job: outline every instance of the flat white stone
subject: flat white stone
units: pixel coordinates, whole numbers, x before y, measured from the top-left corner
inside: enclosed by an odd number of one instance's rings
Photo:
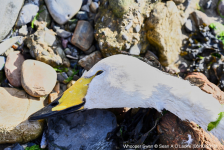
[[[61,25],[65,23],[73,17],[80,9],[82,4],[82,0],[45,0],[45,2],[52,17],[57,23]]]

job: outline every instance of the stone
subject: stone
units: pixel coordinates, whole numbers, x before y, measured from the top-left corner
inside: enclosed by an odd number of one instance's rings
[[[11,48],[7,49],[2,55],[6,57],[12,52],[14,52],[14,50],[11,46]]]
[[[91,54],[86,56],[78,61],[78,62],[84,69],[88,71],[90,69],[98,62],[102,59],[102,53],[101,55],[100,51],[96,51],[92,53]]]
[[[8,1],[3,0],[1,1],[0,10],[0,21],[1,19],[0,28],[0,41],[4,39],[10,31],[14,25],[16,21],[20,11],[23,5],[24,0],[6,0]]]
[[[138,45],[135,45],[131,47],[129,53],[133,55],[139,55],[141,50]]]
[[[86,53],[87,55],[92,53],[92,52],[96,50],[95,46],[93,45],[92,45],[89,50],[85,51],[85,55]]]
[[[56,48],[55,51],[61,58],[64,66],[68,68],[70,67],[70,63],[68,59],[67,59],[65,54],[62,48],[60,46]]]
[[[13,145],[6,148],[3,150],[24,150],[23,146],[22,146],[18,143],[17,143],[13,144]]]
[[[22,36],[26,36],[28,34],[28,30],[27,25],[23,25],[19,30],[19,35]]]
[[[48,104],[52,103],[55,99],[59,97],[59,93],[53,92],[55,93],[50,93],[48,97]]]
[[[4,88],[0,87],[0,97],[1,97],[0,101],[1,105],[0,118],[0,144],[9,143],[14,143],[18,142],[21,143],[25,143],[33,140],[37,138],[42,134],[43,128],[43,122],[41,121],[37,121],[29,122],[27,119],[30,115],[42,108],[44,107],[43,102],[44,104],[44,99],[38,99],[27,95],[25,91],[16,89],[14,88]]]
[[[76,18],[80,20],[88,20],[89,16],[88,18],[88,13],[84,11],[80,11],[76,14]]]
[[[75,84],[76,81],[72,80],[67,84],[67,90],[69,88],[74,84]]]
[[[197,149],[201,149],[200,147],[205,147],[202,149],[210,150],[220,150],[224,149],[224,147],[217,138],[213,135],[206,132],[194,122],[189,122],[180,120],[180,119],[173,114],[169,112],[167,112],[160,120],[158,125],[157,126],[157,131],[160,136],[159,137],[159,143],[157,144],[165,145],[169,145],[169,149],[172,150],[176,150],[175,145],[178,145],[177,149],[184,149],[188,150]],[[173,145],[173,148],[170,146]]]
[[[58,93],[59,95],[60,91],[60,83],[59,82],[57,83],[56,84],[54,88],[54,91]]]
[[[112,141],[106,141],[107,134],[117,127],[117,123],[116,118],[114,114],[108,111],[104,110],[100,110],[96,109],[97,110],[88,110],[75,113],[68,114],[63,116],[52,117],[48,119],[48,131],[49,129],[48,136],[48,142],[52,144],[48,144],[48,149],[53,150],[58,150],[58,148],[57,147],[62,147],[66,149],[73,149],[71,148],[79,149],[83,149],[87,150],[96,149],[110,150],[115,149],[114,145]],[[56,147],[53,145],[57,145],[58,146]]]
[[[96,13],[97,13],[99,5],[97,2],[93,2],[90,4],[90,8],[91,12]]]
[[[218,14],[222,17],[224,16],[224,1],[222,0],[220,0],[218,4],[217,10]]]
[[[95,38],[98,43],[103,56],[103,57],[107,57],[113,55],[122,53],[119,51],[127,51],[126,43],[130,45],[130,46],[138,44],[141,48],[141,54],[144,54],[149,47],[149,43],[146,34],[147,30],[144,26],[144,20],[146,20],[146,14],[150,12],[151,6],[151,2],[147,0],[141,0],[141,4],[134,2],[134,0],[109,0],[109,4],[107,0],[102,0],[100,3],[99,10],[94,19],[95,23]],[[135,32],[138,31],[140,32]]]
[[[212,21],[209,17],[208,18],[206,14],[200,11],[196,10],[193,12],[191,13],[193,14],[191,14],[193,18],[196,25],[196,26],[203,25],[204,24],[209,25],[213,22]]]
[[[192,84],[199,87],[200,89],[209,94],[212,94],[214,98],[215,98],[222,104],[224,104],[224,92],[217,86],[209,81],[205,75],[201,73],[197,72],[191,72],[193,73],[189,73],[185,78],[185,80],[189,80],[191,84]]]
[[[60,83],[64,83],[64,79],[65,81],[68,77],[66,73],[64,72],[60,73],[57,73],[57,79]]]
[[[22,26],[27,24],[30,23],[37,14],[39,10],[39,7],[37,5],[30,3],[26,4],[25,4],[22,9],[18,17],[18,21],[16,25],[18,26]]]
[[[61,25],[65,24],[65,23],[76,15],[76,14],[80,9],[82,4],[82,0],[75,0],[77,1],[71,0],[56,1],[54,0],[47,0],[45,2],[52,17],[57,23]]]
[[[66,31],[62,29],[57,29],[56,32],[59,37],[66,38],[70,37],[72,35],[71,32]]]
[[[93,28],[89,22],[87,21],[78,21],[77,26],[74,32],[73,36],[71,40],[71,43],[82,50],[82,51],[86,51],[87,50],[91,47],[94,37],[93,32]]]
[[[5,64],[6,60],[4,56],[0,56],[0,72],[2,70]]]
[[[30,95],[36,97],[40,97],[45,96],[51,92],[55,86],[57,77],[56,72],[52,67],[42,62],[34,60],[25,60],[22,66],[21,81],[23,87],[26,92]]]
[[[74,60],[78,60],[79,58],[80,57],[75,57],[70,55],[66,55],[66,57]]]
[[[52,18],[51,17],[49,12],[48,11],[47,7],[44,5],[40,5],[39,11],[40,9],[39,14],[37,18],[37,21],[41,21],[46,22],[48,28],[50,26]]]
[[[71,55],[72,53],[70,49],[68,48],[67,47],[64,51],[66,55]]]
[[[164,66],[168,66],[173,64],[178,60],[179,56],[180,49],[182,45],[182,43],[180,39],[182,38],[181,26],[181,21],[179,13],[179,11],[176,6],[174,2],[170,1],[165,2],[167,3],[162,3],[160,2],[156,3],[154,7],[150,17],[148,18],[146,22],[148,30],[147,35],[149,42],[157,48],[159,52],[159,62]]]
[[[184,25],[186,32],[191,33],[189,32],[194,32],[195,30],[192,23],[191,19],[188,19],[185,23],[185,27]]]
[[[22,65],[25,60],[22,54],[20,54],[20,51],[14,51],[16,52],[12,52],[8,55],[5,66],[5,72],[6,76],[9,81],[10,84],[15,87],[20,87],[21,85],[21,71]]]
[[[62,46],[65,50],[66,49],[69,41],[66,39],[62,38]]]
[[[185,0],[173,0],[173,2],[177,5],[181,4],[185,2]]]

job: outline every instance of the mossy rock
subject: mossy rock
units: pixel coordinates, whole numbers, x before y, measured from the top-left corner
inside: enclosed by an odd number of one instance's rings
[[[121,18],[124,14],[128,12],[129,8],[134,2],[134,0],[109,0],[109,4],[112,9],[114,14],[118,17]]]

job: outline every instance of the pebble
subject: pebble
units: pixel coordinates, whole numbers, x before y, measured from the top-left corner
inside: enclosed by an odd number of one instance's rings
[[[193,29],[193,25],[191,19],[188,19],[185,24],[185,28],[186,32],[193,32],[194,30]]]
[[[139,24],[134,28],[134,30],[137,34],[139,32],[141,28]]]
[[[22,36],[26,36],[28,34],[28,30],[27,25],[23,25],[19,30],[19,35]]]
[[[197,27],[198,26],[203,25],[203,24],[210,25],[212,22],[212,20],[204,13],[200,11],[196,10],[191,14],[193,17],[194,21]]]
[[[71,59],[78,60],[80,58],[76,57],[70,55],[66,55],[66,57]]]
[[[2,43],[0,45],[0,55],[4,53],[13,45],[17,42],[22,38],[21,36],[17,36],[15,37],[14,37],[7,39]]]
[[[83,5],[85,6],[82,6],[81,10],[86,12],[90,12],[89,6],[87,5]]]
[[[133,45],[135,46],[132,46],[129,52],[130,54],[135,55],[139,55],[141,50],[140,49],[138,45]]]
[[[62,46],[64,49],[67,48],[69,40],[67,39],[62,38]]]
[[[57,73],[57,80],[61,83],[64,83],[64,79],[65,81],[68,77],[68,75],[64,72],[60,73]],[[61,85],[62,84],[60,84],[60,85]]]
[[[53,101],[59,97],[59,94],[55,92],[54,93],[50,93],[48,97],[48,104],[52,103]]]
[[[40,146],[41,149],[45,149],[47,146],[47,142],[46,131],[44,131],[42,137],[41,141]]]
[[[127,43],[125,43],[126,50],[130,49],[130,47],[131,45]]]
[[[90,69],[98,62],[102,59],[102,55],[100,51],[96,51],[92,53],[91,54],[86,56],[78,61],[78,62],[85,70],[89,70]]]
[[[24,3],[24,0],[1,0],[0,9],[0,21],[1,19],[0,28],[0,41],[2,41],[8,34],[14,25],[17,20],[18,15]],[[0,55],[1,53],[2,49],[1,51],[0,49]]]
[[[73,34],[71,32],[65,31],[66,30],[56,28],[56,31],[57,35],[63,38],[67,38],[71,36]]]
[[[66,23],[69,20],[75,16],[76,14],[80,9],[82,4],[82,0],[62,0],[58,1],[52,0],[45,1],[45,2],[52,17],[57,23],[61,25]]]
[[[133,23],[132,22],[131,20],[129,23],[125,28],[125,30],[129,30],[131,28]]]
[[[93,27],[91,25],[88,21],[78,21],[77,26],[74,32],[73,36],[71,40],[71,43],[82,50],[83,51],[87,51],[91,46],[94,39]]]
[[[24,150],[24,148],[18,143],[17,143],[13,144],[13,145],[6,148],[3,150]]]
[[[122,34],[122,39],[128,41],[129,41],[128,36],[124,34]]]
[[[88,18],[88,13],[84,11],[80,11],[76,14],[76,18],[80,20],[88,20],[89,16]]]
[[[73,78],[74,81],[77,81],[80,77],[78,75],[74,75]]]
[[[4,66],[6,61],[4,56],[0,56],[0,72],[2,70]]]
[[[71,63],[70,67],[72,68],[75,68],[77,66],[78,62],[77,60],[70,60],[70,65]]]
[[[72,53],[70,49],[68,48],[67,47],[64,51],[66,55],[71,55]]]
[[[67,89],[68,89],[73,85],[74,85],[76,81],[72,80],[67,84]]]
[[[37,5],[30,3],[26,4],[25,4],[22,9],[18,17],[18,21],[16,25],[18,26],[22,26],[27,24],[30,23],[37,14],[39,10],[39,7]]]
[[[54,91],[58,93],[59,95],[60,91],[60,84],[61,83],[57,82],[54,88]]]
[[[22,54],[20,54],[20,51],[14,51],[16,52],[12,52],[8,55],[5,65],[5,72],[6,76],[9,81],[10,84],[15,87],[20,87],[21,85],[21,71],[22,65],[25,60]]]
[[[95,46],[93,45],[92,45],[89,50],[85,51],[85,55],[86,53],[87,55],[92,53],[92,52],[96,50]]]
[[[45,96],[50,93],[53,89],[56,83],[57,75],[56,76],[56,71],[50,66],[49,65],[39,61],[33,60],[27,60],[23,62],[22,68],[21,79],[22,85],[25,91],[30,95],[36,97],[40,97]]]
[[[224,1],[222,0],[220,0],[218,4],[218,8],[217,9],[218,13],[222,18],[224,15]]]
[[[33,140],[37,138],[42,134],[43,128],[43,122],[41,121],[36,121],[30,122],[27,120],[30,115],[44,107],[44,98],[38,99],[28,95],[25,91],[14,88],[6,88],[0,87],[0,100],[1,106],[0,117],[1,115],[0,124],[0,131],[4,131],[5,132],[0,132],[0,143],[26,143]]]
[[[41,21],[46,22],[48,28],[50,26],[52,19],[48,10],[46,6],[44,5],[40,5],[39,11],[40,9],[39,14],[37,18],[38,21]]]
[[[100,5],[96,2],[92,2],[90,6],[90,8],[91,12],[96,13],[97,13],[99,6]]]

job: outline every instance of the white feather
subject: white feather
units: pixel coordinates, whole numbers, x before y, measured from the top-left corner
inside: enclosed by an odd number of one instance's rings
[[[190,85],[189,81],[178,78],[165,73],[133,57],[124,55],[115,55],[104,59],[99,62],[83,76],[90,77],[100,70],[104,71],[103,73],[97,76],[91,81],[86,97],[86,101],[85,108],[91,109],[96,108],[117,108],[124,107],[135,108],[139,107],[146,108],[154,108],[161,112],[165,108],[183,120],[188,120],[196,123],[206,131],[209,123],[217,120],[219,112],[224,112],[223,106],[210,94],[205,93],[197,87]],[[220,139],[218,140],[224,139],[224,122],[222,119],[218,126],[210,132]]]

